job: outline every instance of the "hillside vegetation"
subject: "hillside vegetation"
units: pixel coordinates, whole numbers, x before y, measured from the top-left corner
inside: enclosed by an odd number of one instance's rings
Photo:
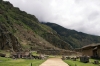
[[[22,11],[18,8],[17,7],[13,7],[13,5],[6,1],[7,2],[5,2],[1,0],[0,1],[0,44],[1,42],[0,47],[0,49],[5,50],[19,50],[19,48],[22,50],[26,49],[31,50],[46,49],[72,49],[72,48],[69,44],[62,40],[56,32],[57,31],[55,31],[49,27],[45,25],[40,23],[37,18],[33,15],[27,14],[26,12]],[[15,39],[12,39],[12,35],[13,37]]]
[[[0,1],[0,49],[3,50],[19,51],[22,50],[31,50],[48,49],[61,49],[72,50],[70,49],[81,47],[88,44],[94,43],[98,43],[100,42],[100,38],[99,36],[95,36],[86,34],[72,30],[71,30],[64,28],[63,27],[56,24],[48,23],[40,23],[38,19],[33,15],[29,14],[24,11],[22,11],[18,8],[17,7],[13,7],[13,5],[6,1],[5,2],[1,0]]]
[[[59,25],[52,23],[48,23],[50,22],[46,23],[42,23],[44,24],[48,26],[49,26],[58,33],[61,37],[61,39],[65,41],[69,44],[74,48],[79,48],[86,45],[94,43],[100,43],[100,36],[91,35],[80,32],[78,32],[74,30],[67,29]]]

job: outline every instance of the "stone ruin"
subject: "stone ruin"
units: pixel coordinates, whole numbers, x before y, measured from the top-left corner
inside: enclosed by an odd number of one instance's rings
[[[20,58],[27,59],[39,59],[43,60],[48,58],[48,56],[42,54],[38,56],[32,55],[32,53],[30,52],[14,52],[12,53],[11,54],[11,58],[16,59]]]
[[[84,63],[88,63],[89,61],[89,57],[87,56],[81,56],[80,59],[80,61]]]
[[[0,57],[6,57],[6,54],[0,53]]]
[[[65,56],[63,54],[62,59],[62,60],[66,60],[73,59],[71,60],[76,61],[78,59],[75,55],[75,57]]]
[[[62,60],[66,60],[66,56],[62,56]]]
[[[16,58],[31,58],[31,56],[32,58],[31,53],[27,52],[15,52],[11,53],[11,58],[15,59]]]
[[[96,60],[92,63],[95,64],[99,64],[99,62],[100,61]]]

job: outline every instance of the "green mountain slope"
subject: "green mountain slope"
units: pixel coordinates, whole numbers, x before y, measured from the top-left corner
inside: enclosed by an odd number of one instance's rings
[[[46,23],[42,23],[44,24],[48,26],[49,26],[59,34],[63,40],[70,44],[73,48],[79,48],[86,45],[94,43],[100,43],[100,36],[96,36],[87,34],[80,32],[78,32],[74,30],[67,29],[59,25],[52,23],[48,23],[50,22]]]
[[[80,32],[74,31],[76,30],[71,30],[64,28],[63,27],[56,24],[50,23],[40,23],[37,18],[33,15],[27,14],[26,12],[22,11],[18,8],[17,7],[13,7],[13,5],[8,2],[3,2],[5,1],[0,0],[0,49],[3,50],[13,50],[11,51],[16,50],[16,51],[23,50],[30,50],[47,49],[64,49],[68,50],[69,49],[78,48],[88,44],[95,43],[100,43],[100,38],[99,36],[95,36],[87,34]]]
[[[19,10],[21,9],[14,7],[13,6],[13,5],[6,1],[7,2],[5,2],[1,0],[0,1],[0,26],[1,24],[0,29],[0,49],[5,50],[17,50],[15,51],[21,50],[28,49],[26,50],[31,50],[46,49],[72,49],[72,48],[67,42],[63,41],[60,37],[61,36],[57,34],[56,31],[55,31],[49,27],[45,25],[40,23],[37,18],[33,15],[27,14],[26,12],[22,11]],[[13,36],[15,40],[12,39],[12,35]],[[6,37],[3,37],[4,36]],[[5,40],[6,39],[8,40]]]

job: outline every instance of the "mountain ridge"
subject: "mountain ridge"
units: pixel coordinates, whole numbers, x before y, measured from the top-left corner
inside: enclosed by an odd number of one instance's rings
[[[96,43],[100,43],[100,36],[92,35],[81,32],[80,32],[73,30],[68,29],[61,26],[57,24],[48,22],[47,23],[45,22],[41,22],[44,24],[50,27],[54,30],[61,36],[63,36],[61,38],[65,41],[69,43],[70,45],[71,43],[71,46],[75,47],[73,48],[78,48],[88,44]],[[77,45],[74,44],[79,44]]]

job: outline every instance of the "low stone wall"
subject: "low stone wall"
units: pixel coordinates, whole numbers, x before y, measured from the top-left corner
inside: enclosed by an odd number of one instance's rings
[[[38,50],[37,53],[40,54],[53,55],[69,55],[67,56],[73,55],[77,55],[77,52],[71,51],[58,50]]]

